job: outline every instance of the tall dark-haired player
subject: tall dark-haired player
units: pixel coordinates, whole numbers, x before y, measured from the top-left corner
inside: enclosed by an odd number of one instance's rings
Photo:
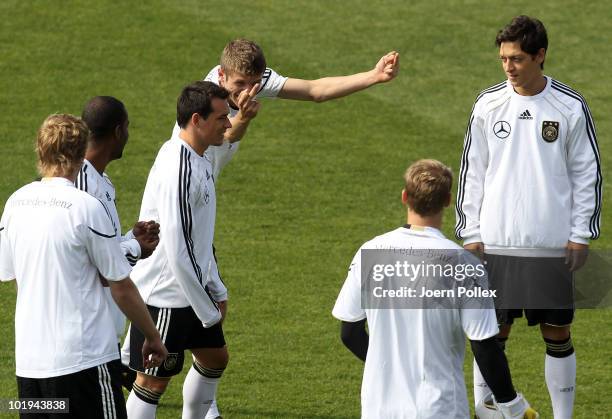
[[[491,287],[499,290],[496,305],[500,327],[499,342],[504,346],[514,319],[522,316],[523,308],[529,325],[539,325],[546,346],[545,375],[555,419],[572,418],[576,380],[576,360],[570,334],[570,326],[574,317],[572,274],[585,263],[589,241],[599,238],[602,195],[602,177],[594,124],[585,99],[571,87],[542,74],[548,47],[547,33],[541,21],[525,16],[518,16],[498,33],[496,40],[506,80],[481,92],[476,99],[465,138],[456,208],[457,216],[456,237],[464,240],[464,247],[485,254]],[[475,363],[474,368],[475,403],[485,403],[490,392]]]
[[[154,418],[158,403],[171,378],[182,370],[185,349],[189,349],[193,356],[193,363],[183,383],[183,418],[203,419],[213,399],[218,382],[227,364],[229,357],[220,321],[221,315],[217,304],[206,286],[206,276],[213,260],[212,245],[215,224],[216,204],[214,178],[211,164],[204,154],[208,147],[221,144],[226,130],[231,127],[228,117],[227,91],[213,83],[202,81],[185,86],[177,102],[177,120],[181,130],[161,146],[148,177],[141,206],[140,219],[153,219],[160,224],[160,241],[156,250],[149,258],[138,261],[132,272],[133,278],[154,319],[169,352],[168,359],[161,365],[151,368],[144,366],[137,355],[144,341],[142,333],[136,328],[130,327],[130,367],[139,371],[126,405],[129,418]]]

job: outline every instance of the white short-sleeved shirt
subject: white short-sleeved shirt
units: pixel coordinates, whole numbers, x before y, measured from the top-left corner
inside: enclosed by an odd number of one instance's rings
[[[446,239],[439,230],[429,227],[419,230],[402,227],[377,237],[364,244],[355,255],[346,279],[333,309],[333,316],[343,321],[354,322],[367,318],[369,333],[369,346],[365,364],[361,395],[362,417],[370,419],[387,418],[405,419],[412,418],[469,418],[469,409],[463,373],[463,365],[465,346],[465,336],[474,340],[486,339],[499,333],[492,300],[489,309],[362,309],[361,298],[361,250],[370,249],[462,249],[454,243]]]
[[[16,191],[7,202],[0,223],[0,280],[16,279],[18,286],[15,321],[16,363],[16,374],[21,377],[44,378],[70,374],[105,363],[118,358],[117,341],[109,304],[99,277],[99,273],[111,282],[127,278],[131,268],[125,259],[116,238],[117,233],[106,211],[97,199],[77,189],[68,179],[52,178],[29,184]]]

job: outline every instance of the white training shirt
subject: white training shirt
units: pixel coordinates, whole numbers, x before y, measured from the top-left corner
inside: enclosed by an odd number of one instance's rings
[[[212,297],[206,288],[206,277],[212,261],[212,243],[214,232],[216,207],[215,188],[211,165],[206,156],[200,156],[184,141],[178,136],[174,136],[162,145],[149,174],[144,192],[139,219],[146,220],[154,220],[160,224],[160,241],[152,255],[145,259],[139,260],[132,272],[131,276],[146,304],[162,308],[177,308],[191,306],[206,328],[220,321],[221,315]]]
[[[133,267],[141,256],[141,249],[139,244],[132,234],[131,230],[124,236],[120,236],[122,231],[115,200],[115,189],[109,177],[104,172],[102,176],[86,158],[76,178],[75,184],[77,188],[90,194],[98,199],[103,205],[109,214],[117,231],[117,239],[128,263]],[[118,340],[120,340],[125,331],[125,316],[113,300],[109,287],[105,287],[105,292],[111,304],[111,311]]]
[[[99,277],[99,273],[109,281],[123,280],[128,277],[131,268],[125,259],[116,239],[116,231],[107,213],[98,200],[79,190],[66,178],[51,178],[24,186],[13,194],[7,202],[0,223],[0,280],[10,280],[16,277],[18,288],[15,319],[15,355],[17,376],[32,378],[46,378],[69,374],[100,365],[118,358],[117,341],[110,311],[110,306]]]
[[[528,251],[522,256],[562,256],[568,240],[585,244],[599,236],[602,193],[602,179],[599,154],[594,125],[586,101],[576,92],[562,83],[547,77],[545,90],[534,96],[520,96],[507,80],[481,92],[476,100],[465,137],[456,207],[457,213],[456,236],[467,243],[483,241],[488,252],[494,253],[510,249],[539,249],[535,252]]]
[[[232,143],[225,141],[222,145],[208,147],[205,154],[211,163],[214,178],[217,179],[222,169],[232,158],[239,148],[239,140]],[[282,89],[288,77],[281,76],[272,69],[266,68],[263,74],[260,88],[257,94],[256,98],[276,98]],[[216,261],[213,259],[210,271],[207,277],[207,283],[211,294],[216,301],[224,301],[228,299],[227,289],[220,277]],[[207,74],[204,80],[219,85],[219,73],[220,65],[217,65]],[[239,110],[230,106],[230,118],[235,117]],[[180,129],[176,122],[172,134],[173,137],[178,136]]]
[[[492,299],[490,309],[377,309],[361,308],[361,249],[462,249],[436,229],[427,227],[423,231],[402,227],[377,237],[361,246],[354,257],[346,279],[332,312],[333,316],[342,321],[354,322],[367,318],[369,333],[369,345],[365,365],[361,393],[362,418],[372,419],[389,418],[400,419],[469,418],[469,409],[464,379],[463,368],[465,345],[465,335],[472,340],[483,340],[499,333]]]

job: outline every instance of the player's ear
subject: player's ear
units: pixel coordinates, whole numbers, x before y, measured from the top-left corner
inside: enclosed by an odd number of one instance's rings
[[[408,197],[406,189],[404,189],[406,188],[402,189],[401,198],[403,204],[406,205],[407,205],[407,201]]]
[[[449,192],[449,193],[445,201],[444,206],[445,208],[450,206],[452,198],[452,193]]]
[[[218,81],[220,86],[223,86],[224,81],[225,83],[226,76],[225,78],[225,73],[221,67],[220,67],[218,71],[219,80]]]
[[[194,127],[197,126],[199,121],[200,121],[201,117],[202,116],[197,113],[193,113],[191,116],[190,121],[191,123]]]
[[[536,55],[536,60],[538,64],[542,64],[544,62],[546,53],[546,49],[542,48],[540,48]]]

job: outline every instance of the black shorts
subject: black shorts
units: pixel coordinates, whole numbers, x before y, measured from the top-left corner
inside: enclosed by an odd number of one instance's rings
[[[574,315],[574,278],[563,258],[524,257],[486,254],[485,259],[489,282],[489,289],[496,290],[495,305],[499,324],[512,324],[514,318],[521,318],[524,311],[529,325],[544,324],[556,326],[564,326],[572,323]]]
[[[205,328],[191,307],[177,308],[160,308],[146,305],[168,351],[168,358],[159,367],[143,369],[142,346],[144,342],[144,334],[131,324],[130,329],[130,368],[149,375],[160,377],[169,377],[179,374],[184,366],[184,349],[211,348],[223,348],[226,344],[221,324],[220,322],[209,328]]]
[[[16,376],[19,398],[69,398],[69,413],[22,414],[21,417],[29,419],[43,418],[72,419],[88,418],[95,419],[105,419],[110,418],[127,419],[124,395],[121,389],[120,376],[120,360],[111,362],[74,373],[56,377],[36,379]]]

